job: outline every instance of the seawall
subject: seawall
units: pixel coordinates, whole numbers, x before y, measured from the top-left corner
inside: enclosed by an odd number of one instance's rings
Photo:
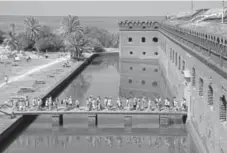
[[[9,127],[0,134],[0,144],[1,144],[0,148],[0,152],[3,152],[11,143],[13,141],[20,135],[20,133],[24,131],[30,124],[36,120],[37,116],[38,115],[25,115],[21,116],[11,124],[10,125]],[[93,54],[85,61],[74,68],[59,81],[55,82],[57,83],[51,87],[41,99],[42,99],[43,102],[47,97],[51,97],[50,96],[54,98],[58,96],[73,80],[76,77],[93,61],[96,57],[100,56],[100,54]]]

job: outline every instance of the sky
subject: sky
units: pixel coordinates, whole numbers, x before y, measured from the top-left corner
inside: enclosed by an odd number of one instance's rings
[[[71,15],[84,16],[163,16],[169,14],[174,14],[180,12],[189,11],[191,8],[191,1],[0,1],[0,15],[21,15],[44,16],[63,16],[71,14]],[[194,1],[194,9],[205,8],[221,8],[223,2],[219,1]]]

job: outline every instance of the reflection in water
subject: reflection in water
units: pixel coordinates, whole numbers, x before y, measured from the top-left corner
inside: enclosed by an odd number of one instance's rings
[[[71,96],[73,100],[79,100],[83,106],[85,104],[85,100],[89,95],[100,96],[102,99],[106,96],[112,96],[114,100],[118,97],[138,97],[145,96],[149,98],[162,97],[171,97],[164,79],[161,74],[162,73],[157,61],[152,63],[124,62],[119,62],[118,54],[112,54],[99,57],[78,76],[60,95],[59,100]],[[185,152],[190,153],[188,143],[192,140],[187,137],[179,136],[134,136],[126,136],[118,135],[113,132],[111,136],[87,136],[78,136],[66,135],[67,131],[63,131],[63,135],[59,136],[50,132],[45,133],[45,136],[39,136],[35,133],[33,136],[27,135],[28,131],[37,130],[42,127],[48,127],[46,126],[52,123],[48,122],[41,123],[46,117],[40,117],[38,121],[31,125],[22,135],[17,138],[5,152],[6,153],[38,153],[43,152],[51,153],[66,152],[68,153],[77,151],[89,153],[112,152],[124,153],[127,152],[135,153],[139,152],[144,153],[152,152],[161,153],[183,153]],[[70,115],[67,122],[67,117],[65,117],[64,126],[70,128],[78,128],[71,125],[75,124],[77,125],[82,124],[82,120],[87,126],[87,122],[83,119],[71,120],[78,117]],[[107,120],[112,127],[117,121],[112,118]],[[141,122],[142,119],[137,118],[132,122],[137,121]],[[150,118],[149,122],[153,122],[155,120]],[[118,149],[123,147],[125,150]],[[141,135],[142,130],[138,135]],[[145,121],[149,121],[146,118]]]
[[[81,74],[76,78],[78,79],[73,80],[73,82],[60,94],[59,99],[60,100],[64,99],[65,97],[69,97],[71,96],[73,100],[77,100],[81,101],[82,99],[80,98],[84,97],[85,93],[87,92],[91,84],[92,80],[92,76],[88,74],[87,75],[83,74]]]
[[[116,148],[122,148],[126,146],[127,145],[133,145],[138,147],[139,148],[143,147],[160,148],[166,147],[170,150],[174,150],[174,151],[185,145],[187,138],[188,137],[182,136],[56,136],[52,135],[50,136],[20,136],[12,145],[12,147],[27,148],[43,148],[44,146],[49,148],[58,146],[59,147],[66,148],[75,144],[79,144],[85,140],[87,141],[85,141],[89,146],[94,147],[99,147],[105,145],[111,148],[115,147]]]
[[[150,62],[152,63],[147,62],[141,63],[142,62],[132,61],[121,61],[120,64],[120,89],[119,93],[120,97],[126,98],[141,97],[146,97],[152,99],[150,100],[155,100],[155,98],[157,98],[161,97],[162,99],[167,98],[167,97],[171,99],[173,97],[169,91],[164,78],[161,74],[162,74],[158,61],[157,60],[155,61]]]

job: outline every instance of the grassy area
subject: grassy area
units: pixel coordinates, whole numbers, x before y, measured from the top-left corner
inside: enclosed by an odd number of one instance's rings
[[[34,68],[35,67],[46,64],[58,58],[58,53],[52,53],[47,55],[49,55],[49,58],[47,59],[43,58],[37,59],[32,59],[31,61],[27,62],[26,59],[21,59],[20,61],[16,62],[11,58],[4,61],[4,64],[2,61],[0,64],[0,83],[4,82],[4,76],[7,75],[10,77],[14,77],[15,76],[20,75]],[[14,65],[16,64],[17,66]]]
[[[49,88],[55,84],[65,75],[70,71],[72,71],[72,68],[78,65],[80,63],[72,63],[70,68],[65,68],[61,65],[63,65],[63,61],[59,63],[54,65],[40,71],[32,74],[24,78],[19,81],[13,82],[6,85],[0,89],[0,103],[3,103],[13,96],[21,96],[25,95],[25,93],[19,93],[17,92],[22,88],[30,88],[34,90],[34,92],[28,93],[26,93],[29,97],[39,97],[45,94]],[[46,83],[44,84],[37,84],[36,81],[41,81]]]
[[[44,69],[38,72],[32,74],[18,81],[10,83],[1,88],[0,89],[0,104],[1,104],[8,100],[13,96],[19,96],[24,94],[19,94],[18,92],[21,88],[25,87],[34,89],[34,93],[27,93],[25,94],[29,96],[29,98],[37,97],[41,97],[42,96],[52,87],[60,80],[66,75],[74,68],[78,66],[81,62],[76,62],[71,64],[71,67],[67,68],[63,67],[63,65],[64,61]],[[0,133],[1,133],[11,125],[18,119],[18,117],[14,119],[10,119],[9,116],[0,113],[0,121],[1,119],[0,128]],[[39,81],[45,82],[45,84],[37,84],[34,82]],[[35,63],[39,64],[38,59]]]

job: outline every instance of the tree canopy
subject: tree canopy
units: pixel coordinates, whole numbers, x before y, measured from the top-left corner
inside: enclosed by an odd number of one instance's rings
[[[96,27],[83,27],[80,23],[79,17],[70,15],[69,16],[63,17],[60,23],[60,28],[58,29],[59,33],[51,27],[47,25],[41,25],[38,20],[34,17],[27,17],[24,21],[24,31],[19,33],[18,34],[15,30],[16,25],[12,23],[8,26],[10,27],[9,32],[4,32],[0,30],[0,44],[4,42],[4,44],[10,46],[13,51],[13,49],[22,50],[33,50],[45,52],[46,50],[51,51],[55,51],[64,50],[73,52],[75,56],[80,56],[82,51],[88,47],[95,48],[100,51],[103,51],[103,48],[113,47],[118,47],[119,41],[119,33],[111,33],[107,30]]]

